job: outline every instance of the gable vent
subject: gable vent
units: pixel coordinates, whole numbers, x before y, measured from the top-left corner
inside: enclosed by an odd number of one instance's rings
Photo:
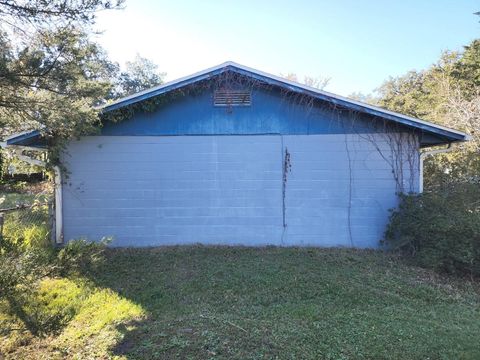
[[[251,92],[244,90],[216,90],[214,93],[214,106],[224,107],[237,106],[251,106]]]

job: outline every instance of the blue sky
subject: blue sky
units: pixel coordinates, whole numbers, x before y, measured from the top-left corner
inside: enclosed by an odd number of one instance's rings
[[[351,0],[309,1],[305,0],[287,1],[280,0],[202,1],[186,0],[169,1],[127,0],[125,10],[102,12],[98,18],[97,29],[103,32],[98,39],[113,59],[121,64],[134,58],[137,53],[154,61],[167,75],[168,81],[230,60],[277,75],[295,72],[302,79],[304,75],[331,77],[327,90],[343,95],[358,91],[368,94],[390,76],[400,75],[411,69],[423,69],[436,61],[444,49],[458,50],[480,35],[480,18],[472,14],[480,9],[480,1],[456,0]]]

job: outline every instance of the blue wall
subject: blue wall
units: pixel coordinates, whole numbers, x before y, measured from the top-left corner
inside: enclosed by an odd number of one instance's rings
[[[315,106],[303,105],[298,105],[293,98],[287,98],[277,91],[253,90],[252,95],[252,105],[248,107],[233,107],[230,112],[226,107],[213,107],[213,90],[196,95],[190,95],[177,99],[153,112],[136,114],[133,118],[117,123],[105,123],[101,135],[127,135],[131,136],[152,135],[195,135],[252,134],[333,134],[363,132],[371,131],[372,127],[367,124],[372,123],[373,119],[367,115],[356,114],[353,120],[352,113],[347,111],[340,112],[334,110],[326,104],[322,106],[318,101]]]
[[[85,137],[70,144],[62,159],[71,175],[63,188],[65,240],[81,237],[96,239],[111,235],[115,237],[114,246],[146,246],[201,243],[214,244],[377,247],[388,221],[389,209],[398,205],[397,184],[393,176],[390,162],[400,151],[393,152],[381,127],[374,128],[374,118],[334,110],[326,105],[302,106],[276,92],[255,90],[252,97],[252,106],[227,108],[213,106],[212,91],[180,98],[152,113],[138,113],[132,119],[117,123],[106,123],[100,136]],[[397,159],[414,166],[405,170],[404,186],[415,191],[418,187],[418,149],[414,147],[414,162]],[[290,166],[285,167],[285,153],[289,154]]]

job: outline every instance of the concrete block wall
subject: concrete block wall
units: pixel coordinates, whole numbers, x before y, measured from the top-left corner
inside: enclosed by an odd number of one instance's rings
[[[101,136],[87,137],[71,143],[63,159],[70,173],[64,188],[64,234],[66,240],[81,237],[99,239],[104,236],[114,236],[113,246],[149,246],[196,243],[237,245],[336,246],[377,247],[389,216],[388,209],[397,205],[396,186],[391,167],[385,158],[391,150],[380,133],[376,145],[355,134],[324,134],[319,135],[129,136]],[[289,155],[291,167],[284,184],[284,162],[286,151]],[[378,145],[385,154],[379,154]]]

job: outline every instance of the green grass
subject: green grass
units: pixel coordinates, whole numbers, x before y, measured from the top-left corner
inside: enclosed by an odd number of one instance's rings
[[[22,244],[26,246],[43,246],[50,243],[49,235],[51,230],[50,227],[49,212],[47,203],[52,196],[47,193],[24,193],[4,192],[0,194],[0,209],[11,209],[17,206],[37,204],[42,205],[29,208],[22,208],[17,210],[9,211],[4,214],[4,219],[3,234],[4,240],[11,243]]]
[[[18,205],[29,204],[36,202],[44,203],[48,201],[51,197],[51,195],[47,193],[46,194],[42,193],[38,194],[30,193],[6,192],[0,192],[0,209],[14,207]]]
[[[6,315],[0,315],[0,322],[19,329],[0,339],[0,349],[7,358],[18,359],[38,358],[207,359],[480,359],[480,292],[478,282],[438,276],[428,271],[408,266],[401,261],[380,252],[339,249],[249,248],[194,247],[110,250],[107,254],[108,262],[88,279],[67,280],[63,279],[48,280],[42,286],[34,307],[49,314],[60,313],[59,329],[46,338],[33,338],[21,330],[21,324]]]

